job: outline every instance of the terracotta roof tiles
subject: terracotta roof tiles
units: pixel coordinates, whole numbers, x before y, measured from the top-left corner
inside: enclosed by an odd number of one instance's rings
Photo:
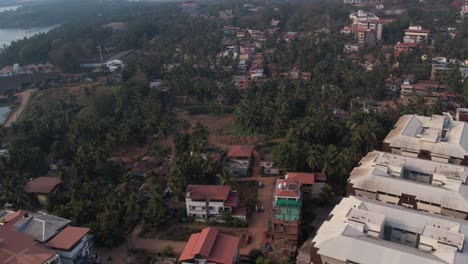
[[[228,198],[231,192],[231,187],[227,186],[213,185],[189,185],[186,190],[187,191],[187,195],[190,195],[191,200],[201,200],[222,201],[226,201]]]
[[[47,194],[53,191],[55,187],[59,185],[62,181],[57,177],[39,177],[37,178],[32,180],[27,183],[26,184],[24,188],[25,192],[32,193],[36,193]]]
[[[233,263],[237,254],[240,241],[240,238],[233,236],[221,234],[218,229],[210,227],[204,229],[199,233],[192,234],[183,251],[178,261],[188,261],[193,260],[197,255],[197,258],[203,257],[207,262],[228,264]]]
[[[90,230],[89,228],[85,228],[68,226],[59,233],[51,240],[47,243],[48,246],[59,249],[64,250],[69,250],[86,235]]]

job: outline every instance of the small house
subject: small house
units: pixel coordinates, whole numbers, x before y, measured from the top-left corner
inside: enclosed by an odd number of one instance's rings
[[[25,192],[35,194],[39,202],[42,207],[46,207],[49,197],[53,194],[57,192],[61,184],[61,180],[57,177],[39,177],[26,183],[24,189]]]
[[[250,176],[253,163],[253,153],[254,147],[251,145],[234,145],[230,147],[228,152],[226,161],[224,167],[234,175],[240,177],[245,177]]]

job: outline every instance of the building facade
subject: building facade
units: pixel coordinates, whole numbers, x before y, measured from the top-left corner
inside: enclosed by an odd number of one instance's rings
[[[424,264],[446,263],[455,264],[468,263],[468,250],[466,246],[468,235],[468,222],[466,221],[409,209],[399,206],[380,202],[362,197],[355,197],[351,196],[343,199],[332,211],[329,220],[324,222],[318,231],[311,244],[312,248],[310,262],[316,264],[358,263],[363,264],[388,263],[401,263]]]
[[[400,118],[384,140],[383,145],[383,150],[387,152],[409,157],[414,157],[446,163],[461,165],[468,165],[468,132],[467,123],[454,120],[450,114],[444,112],[444,115],[433,115],[430,117],[415,115],[405,115]]]
[[[204,221],[210,220],[215,221],[222,222],[224,216],[229,215],[242,221],[246,221],[246,214],[247,212],[245,207],[240,206],[239,201],[239,194],[236,192],[231,190],[231,187],[227,186],[209,185],[188,185],[186,192],[186,208],[187,216],[195,218],[195,220]]]
[[[408,157],[376,151],[367,154],[360,162],[359,166],[353,169],[348,180],[348,194],[364,197],[421,211],[468,220],[468,188],[467,184],[468,168],[464,166],[443,163],[415,158]]]

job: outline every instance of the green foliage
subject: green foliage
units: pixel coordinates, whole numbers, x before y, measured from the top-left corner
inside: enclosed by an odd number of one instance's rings
[[[250,251],[248,255],[249,259],[249,263],[256,263],[257,259],[262,258],[260,257],[264,257],[264,255],[262,251],[257,249],[254,249]]]
[[[325,184],[322,188],[322,189],[318,196],[318,200],[320,204],[325,205],[334,205],[335,203],[335,194],[331,186],[327,184]]]
[[[164,257],[171,257],[175,255],[174,252],[174,248],[170,245],[166,245],[161,252],[161,256]]]

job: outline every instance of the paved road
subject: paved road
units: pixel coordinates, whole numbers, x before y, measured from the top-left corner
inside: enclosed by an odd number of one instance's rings
[[[239,179],[243,181],[246,180],[256,180],[264,184],[263,188],[258,189],[258,199],[260,203],[264,205],[264,211],[259,213],[253,212],[248,221],[248,232],[251,236],[252,240],[250,244],[240,250],[241,255],[247,255],[253,249],[260,249],[261,245],[266,242],[265,234],[268,230],[268,223],[271,217],[272,213],[273,193],[274,192],[276,177],[261,177],[260,160],[260,153],[254,152],[255,160],[252,175],[252,177],[245,178]]]

